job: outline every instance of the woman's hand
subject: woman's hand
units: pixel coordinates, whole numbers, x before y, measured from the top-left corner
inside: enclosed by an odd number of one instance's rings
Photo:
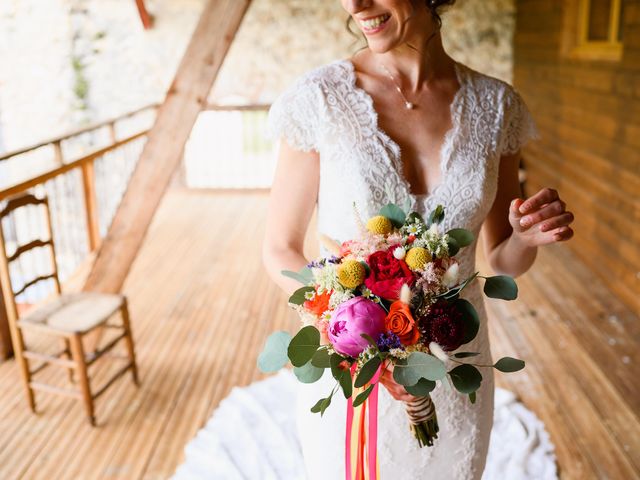
[[[393,378],[393,364],[389,363],[387,365],[382,367],[382,373],[379,380],[382,385],[386,388],[394,399],[407,402],[417,400],[417,397],[407,393],[404,387],[396,382]]]
[[[560,198],[556,189],[545,188],[525,200],[518,198],[512,200],[509,211],[509,221],[513,229],[513,234],[525,245],[529,247],[536,247],[560,241],[565,241],[571,238],[574,232],[569,225],[573,222],[574,218],[573,214],[565,209],[566,205]]]

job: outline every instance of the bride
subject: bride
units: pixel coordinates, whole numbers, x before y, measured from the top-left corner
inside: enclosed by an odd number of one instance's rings
[[[337,60],[302,74],[273,104],[269,113],[269,127],[273,135],[281,138],[277,167],[271,191],[263,253],[264,263],[271,277],[288,295],[298,288],[297,282],[280,274],[282,269],[297,271],[308,263],[302,252],[307,226],[317,203],[318,231],[340,242],[358,235],[352,212],[354,202],[364,220],[375,215],[382,206],[391,202],[426,215],[439,203],[445,207],[444,229],[463,226],[478,235],[482,229],[486,257],[494,271],[518,277],[532,266],[539,246],[570,239],[573,217],[555,190],[546,188],[523,200],[517,180],[521,146],[536,133],[535,125],[520,95],[507,84],[454,61],[443,49],[440,32],[440,9],[456,0],[342,0],[342,5],[362,31],[369,45],[351,58]],[[403,401],[414,399],[388,373],[381,379],[378,445],[381,479],[480,479],[484,470],[493,420],[494,394],[493,368],[485,368],[476,403],[440,383],[431,394],[438,413],[440,431],[433,447],[419,448],[409,429]],[[337,394],[322,418],[309,408],[332,389],[333,379],[326,373],[317,383],[298,385],[296,420],[309,479],[336,479],[344,477],[345,399]],[[477,337],[463,349],[481,352],[478,363],[492,363],[484,304],[478,282],[473,282],[462,295],[476,305],[482,325]],[[459,254],[461,279],[475,271],[475,243]],[[322,256],[330,253],[322,246]]]

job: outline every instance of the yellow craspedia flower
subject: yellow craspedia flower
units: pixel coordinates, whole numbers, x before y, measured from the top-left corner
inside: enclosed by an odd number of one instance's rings
[[[375,234],[387,234],[391,232],[393,227],[391,221],[387,217],[380,215],[372,217],[367,221],[366,228],[371,232]]]
[[[423,270],[426,264],[431,260],[431,256],[425,248],[421,247],[413,247],[408,250],[404,259],[407,264],[411,270],[415,271],[419,270]]]
[[[344,261],[338,266],[337,273],[340,284],[347,288],[355,288],[362,284],[365,278],[366,271],[363,264],[356,260],[349,259]]]

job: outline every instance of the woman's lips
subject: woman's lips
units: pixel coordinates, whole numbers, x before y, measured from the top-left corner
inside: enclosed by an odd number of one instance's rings
[[[369,18],[365,20],[360,20],[359,22],[364,33],[369,34],[376,33],[384,29],[391,15],[387,14],[383,14],[378,16]]]

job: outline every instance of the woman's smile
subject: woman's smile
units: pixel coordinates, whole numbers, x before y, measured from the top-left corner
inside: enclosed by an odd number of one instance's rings
[[[375,34],[383,30],[386,26],[391,16],[390,14],[383,14],[376,16],[372,17],[368,17],[365,19],[359,19],[358,21],[360,25],[363,32],[367,35]]]

